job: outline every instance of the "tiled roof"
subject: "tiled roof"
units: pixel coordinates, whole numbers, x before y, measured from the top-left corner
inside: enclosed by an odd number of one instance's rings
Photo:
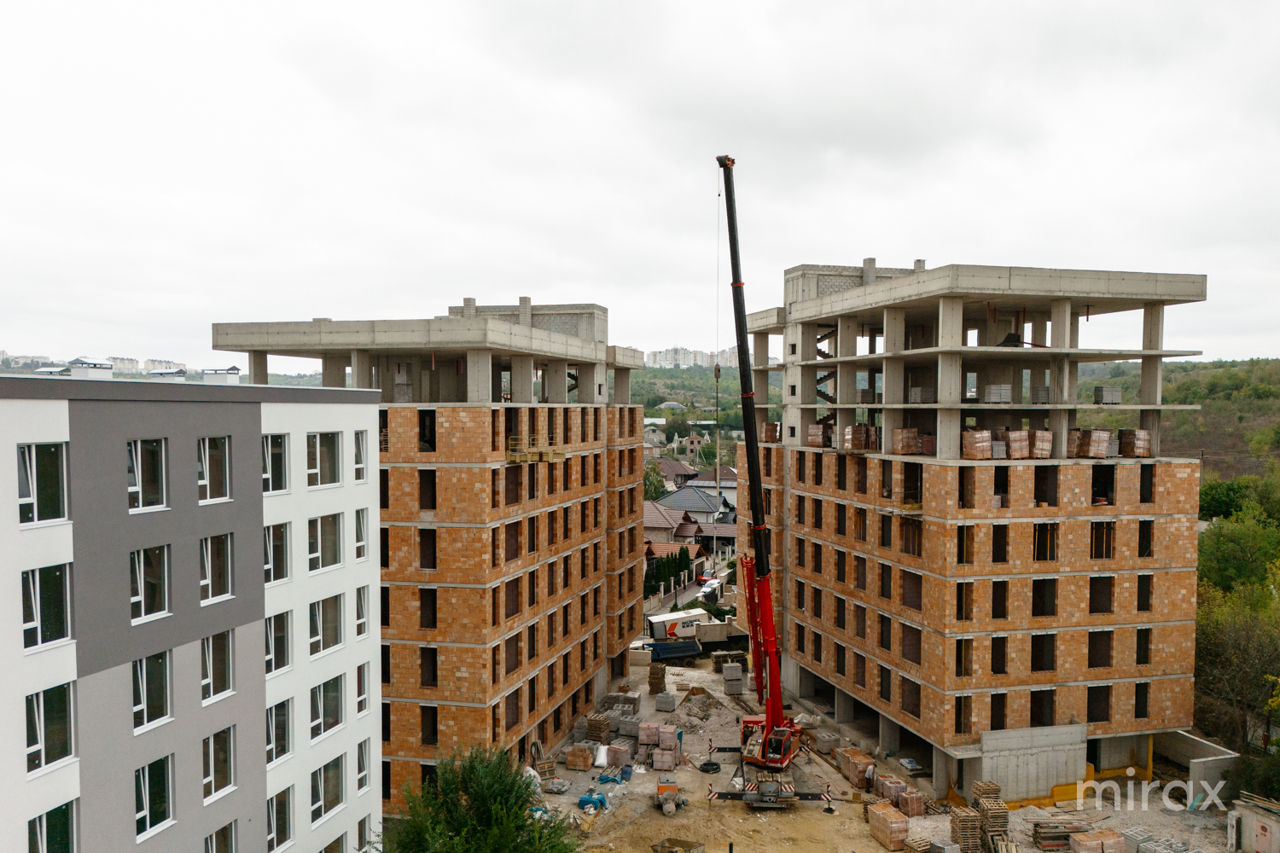
[[[685,486],[660,498],[657,502],[670,509],[698,512],[718,512],[720,508],[715,499],[698,489]]]
[[[697,535],[704,536],[712,536],[720,538],[736,538],[737,532],[737,527],[735,524],[723,523],[702,523],[699,525],[700,531]]]
[[[696,544],[691,545],[682,543],[664,543],[645,540],[645,553],[646,557],[661,557],[676,554],[683,548],[688,548],[691,559],[696,559],[707,556],[701,546]]]
[[[692,476],[698,474],[697,470],[686,464],[677,460],[666,457],[658,459],[659,471],[665,478],[679,476]]]
[[[648,528],[675,528],[684,521],[684,512],[668,508],[652,501],[644,501],[644,526]]]

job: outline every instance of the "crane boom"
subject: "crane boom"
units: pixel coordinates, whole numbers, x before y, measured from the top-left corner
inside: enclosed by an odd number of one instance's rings
[[[780,661],[774,613],[769,556],[769,535],[765,525],[755,402],[740,259],[732,156],[716,157],[723,174],[732,277],[731,286],[739,367],[751,521],[751,544],[753,553],[740,558],[740,575],[746,590],[753,663],[758,700],[765,706],[765,718],[743,718],[744,759],[772,770],[785,770],[800,749],[800,728],[784,715],[782,707]],[[747,750],[749,731],[759,747]]]

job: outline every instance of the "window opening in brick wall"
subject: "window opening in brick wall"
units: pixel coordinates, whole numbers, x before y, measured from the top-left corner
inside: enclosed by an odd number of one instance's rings
[[[886,702],[891,701],[892,689],[892,674],[890,669],[882,665],[879,668],[879,695],[880,699]]]
[[[861,556],[855,556],[855,584],[857,589],[862,590],[867,590],[867,561],[865,557]]]
[[[1009,470],[1008,466],[1001,465],[994,468],[993,496],[998,499],[994,506],[1009,507]]]
[[[972,564],[974,559],[974,551],[975,529],[974,525],[957,525],[956,530],[956,564]]]
[[[901,602],[903,606],[918,611],[922,610],[922,576],[918,573],[905,570],[900,570]]]
[[[1007,693],[993,693],[990,697],[990,730],[1002,730],[1006,728],[1006,717],[1007,697]]]
[[[1008,540],[1009,524],[994,524],[991,526],[992,536],[992,563],[1003,563],[1008,561]]]
[[[891,460],[881,460],[881,486],[880,493],[882,498],[889,499],[893,497],[893,464]]]
[[[1113,613],[1113,600],[1114,576],[1094,576],[1089,578],[1089,613]]]
[[[1033,525],[1033,558],[1037,561],[1057,561],[1057,545],[1058,523],[1054,523],[1038,523]]]
[[[955,676],[964,677],[972,675],[973,647],[973,640],[969,638],[956,638],[955,643]]]
[[[957,469],[958,483],[958,507],[964,509],[974,508],[976,503],[976,472],[973,466],[962,466]]]
[[[1030,637],[1031,663],[1030,668],[1032,672],[1042,671],[1054,671],[1055,665],[1056,634],[1037,634]]]
[[[1149,688],[1150,684],[1147,682],[1136,682],[1134,685],[1134,717],[1137,719],[1144,719],[1148,717]]]
[[[887,514],[879,514],[880,526],[880,534],[879,543],[882,548],[892,548],[892,516]]]
[[[904,677],[900,677],[900,706],[904,712],[916,718],[920,718],[921,694],[921,688],[919,683]]]
[[[436,510],[436,470],[428,468],[418,469],[419,489],[419,506],[421,510]]]
[[[1050,465],[1034,466],[1035,475],[1034,490],[1034,499],[1037,507],[1054,507],[1058,505],[1058,466]]]
[[[1003,580],[997,580],[992,582],[991,603],[991,617],[994,619],[1004,619],[1008,618],[1008,582]]]
[[[1136,610],[1142,612],[1149,612],[1152,608],[1153,580],[1153,575],[1149,574],[1141,574],[1137,576]]]
[[[419,606],[420,610],[419,617],[420,627],[426,629],[435,629],[437,625],[437,590],[433,588],[419,588]]]
[[[920,628],[901,623],[900,628],[900,652],[903,659],[918,664],[922,663],[922,633]]]
[[[866,494],[868,489],[868,467],[867,460],[863,457],[859,457],[854,460],[855,468],[855,491],[861,494]]]
[[[1032,616],[1056,616],[1056,605],[1057,579],[1051,578],[1042,578],[1032,580]]]
[[[1055,719],[1055,690],[1051,689],[1030,691],[1030,726],[1035,727],[1053,726]]]
[[[795,455],[795,472],[797,482],[804,483],[806,479],[805,467],[807,454],[796,450]]]
[[[892,600],[893,581],[893,570],[891,565],[886,563],[880,563],[878,567],[879,571],[879,594],[882,599]]]
[[[420,528],[419,533],[419,568],[426,570],[433,570],[437,568],[437,530],[429,528]]]
[[[1155,469],[1154,463],[1142,463],[1140,466],[1140,503],[1154,503]]]
[[[837,489],[842,490],[847,490],[847,457],[842,454],[837,456]]]
[[[1111,689],[1110,685],[1096,685],[1087,687],[1087,722],[1105,722],[1110,720]]]
[[[1151,659],[1150,655],[1152,628],[1138,628],[1136,632],[1135,659],[1135,665],[1149,665]]]
[[[508,580],[504,587],[504,612],[505,618],[511,618],[517,615],[520,609],[520,586],[518,580]]]
[[[1090,555],[1092,559],[1110,559],[1114,557],[1115,521],[1093,521],[1090,527]]]
[[[436,448],[436,410],[418,410],[419,452],[434,452]]]
[[[902,553],[913,556],[922,556],[923,526],[921,519],[911,518],[900,518],[900,549]]]
[[[812,461],[813,481],[813,485],[817,486],[821,486],[823,481],[824,457],[822,453],[814,453]]]
[[[884,614],[879,614],[878,619],[878,642],[881,649],[888,650],[892,650],[892,618]]]
[[[973,619],[973,593],[974,583],[970,581],[963,581],[955,584],[956,597],[955,617],[957,621],[968,621]]]
[[[1140,558],[1152,557],[1154,552],[1153,546],[1154,538],[1154,520],[1139,520],[1138,525],[1137,548],[1137,556]]]
[[[1106,464],[1093,464],[1091,482],[1091,503],[1095,506],[1115,504],[1115,466]]]
[[[823,523],[823,508],[822,501],[814,497],[813,502],[813,516],[812,526],[821,530]]]
[[[1007,636],[993,636],[991,639],[991,670],[992,674],[1007,674]]]
[[[1113,631],[1107,630],[1103,631],[1089,631],[1088,636],[1088,668],[1104,668],[1112,666]]]
[[[854,605],[855,636],[865,639],[867,631],[867,611],[865,607],[861,605]]]
[[[968,733],[971,728],[971,696],[965,695],[957,695],[955,699],[954,712],[955,710],[954,729],[955,733],[960,734]]]

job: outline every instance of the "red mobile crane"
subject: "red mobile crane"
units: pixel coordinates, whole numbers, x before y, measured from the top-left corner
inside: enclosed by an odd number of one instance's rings
[[[709,799],[740,799],[755,807],[784,807],[797,800],[829,800],[829,794],[797,794],[787,772],[801,749],[802,728],[791,718],[784,715],[781,692],[780,662],[771,585],[768,532],[765,526],[755,404],[740,261],[733,173],[734,159],[726,155],[716,158],[723,172],[732,279],[731,284],[740,379],[748,477],[752,553],[743,554],[739,560],[739,585],[745,591],[752,664],[757,701],[765,707],[765,715],[744,715],[741,719],[741,742],[740,747],[712,749],[716,751],[740,751],[743,764],[756,768],[754,780],[745,779],[742,792],[709,792]]]

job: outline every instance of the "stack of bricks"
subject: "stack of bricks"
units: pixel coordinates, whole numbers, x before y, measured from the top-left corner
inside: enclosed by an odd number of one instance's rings
[[[1008,459],[1025,459],[1030,457],[1031,451],[1030,432],[1026,430],[1007,430],[1005,439],[1008,447]]]
[[[650,663],[648,684],[650,694],[654,695],[665,692],[666,687],[665,677],[666,673],[666,665],[658,662]]]
[[[875,764],[874,759],[861,750],[851,747],[835,750],[835,755],[840,773],[857,788],[861,789],[866,786],[866,770]]]
[[[1069,841],[1071,853],[1125,853],[1126,848],[1125,839],[1117,830],[1104,829],[1090,832],[1072,834]]]
[[[925,798],[920,792],[913,789],[907,789],[900,793],[897,800],[897,807],[902,813],[908,817],[916,817],[923,816],[925,812]]]
[[[959,845],[962,853],[978,853],[981,849],[981,829],[979,812],[973,809],[965,807],[957,807],[952,810],[950,821],[950,838],[952,842]]]
[[[627,738],[617,738],[608,746],[607,759],[609,765],[620,767],[630,763],[634,752],[635,744],[634,740]]]
[[[961,440],[962,458],[967,459],[990,459],[992,454],[992,438],[990,430],[966,430],[961,433]]]
[[[875,786],[877,795],[883,798],[896,806],[900,794],[907,789],[906,783],[893,774],[882,774],[876,778]]]
[[[919,442],[917,430],[913,428],[892,429],[891,438],[891,452],[900,455],[915,455],[919,449]]]
[[[1120,455],[1127,457],[1139,457],[1143,458],[1150,457],[1151,446],[1150,431],[1138,429],[1121,429],[1119,435],[1119,445]]]
[[[1051,459],[1052,451],[1053,435],[1051,431],[1045,430],[1031,430],[1031,458],[1040,459]]]
[[[584,743],[578,743],[571,746],[566,750],[565,761],[566,767],[571,770],[581,771],[591,769],[593,762],[592,749]]]
[[[868,821],[872,837],[886,849],[892,851],[898,851],[904,848],[909,828],[909,822],[906,816],[886,802],[871,805],[868,809]]]

